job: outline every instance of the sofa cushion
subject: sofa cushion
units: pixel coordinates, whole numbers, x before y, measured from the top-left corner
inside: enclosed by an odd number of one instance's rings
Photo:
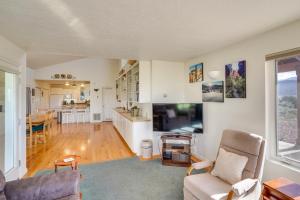
[[[2,171],[0,169],[0,193],[4,190],[6,179],[5,181],[5,177]]]
[[[57,199],[58,200],[81,200],[80,195],[81,194],[74,194],[76,195],[72,195],[64,197]]]
[[[62,171],[57,173],[28,178],[9,182],[7,182],[5,189],[5,194],[8,199],[17,199],[28,200],[37,199],[50,200],[57,199],[74,195],[79,193],[79,185],[80,175],[78,171],[65,170],[67,171]]]
[[[4,192],[2,192],[4,191],[0,192],[0,200],[6,200],[6,198]]]
[[[248,159],[247,157],[238,155],[238,154],[233,153],[225,151],[224,149],[220,148],[218,156],[216,161],[215,166],[211,174],[219,177],[225,181],[229,182],[230,184],[234,184],[240,181],[242,177],[242,174],[247,163]]]
[[[231,189],[231,185],[212,175],[208,173],[205,173],[201,174],[193,175],[185,177],[184,182],[184,186],[185,190],[189,191],[190,193],[198,199],[203,200],[221,200],[226,199],[228,193]]]

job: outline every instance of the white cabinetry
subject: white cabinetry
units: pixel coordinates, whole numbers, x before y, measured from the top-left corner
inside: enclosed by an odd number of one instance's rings
[[[72,100],[73,99],[75,99],[79,100],[80,98],[80,90],[78,89],[73,89],[57,88],[53,87],[52,89],[51,87],[50,94],[51,95],[71,95]]]
[[[68,110],[63,110],[58,112],[61,113],[61,122],[62,124],[69,123],[83,123],[90,122],[90,113],[89,109],[84,110],[82,109],[73,109]]]
[[[139,103],[150,103],[151,101],[151,62],[149,61],[139,61],[139,99]]]
[[[152,103],[173,103],[184,102],[184,79],[189,77],[185,77],[184,68],[184,63],[178,62],[174,62],[164,61],[152,60],[152,74],[151,78],[152,86]]]
[[[124,72],[116,79],[116,95],[117,101],[121,103],[121,105],[124,105],[136,103],[150,103],[151,101],[151,62],[149,61],[135,61],[137,62],[132,65],[131,66],[127,64],[126,66],[130,66],[126,69],[123,69]]]
[[[142,140],[147,139],[152,139],[151,125],[151,121],[132,121],[128,119],[118,112],[114,110],[112,116],[113,124],[126,142],[130,148],[132,152],[139,156],[141,155],[141,144]]]

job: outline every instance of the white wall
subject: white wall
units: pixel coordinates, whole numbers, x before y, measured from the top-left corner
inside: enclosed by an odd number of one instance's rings
[[[22,177],[27,172],[26,165],[26,107],[26,103],[25,99],[26,93],[25,86],[26,88],[26,55],[24,51],[0,35],[0,68],[8,71],[12,71],[18,74],[18,80],[19,86],[18,84],[17,118],[21,122],[17,124],[17,150],[16,154],[17,158],[20,162],[20,166],[16,165],[16,169],[9,172],[6,176],[7,179],[10,180]]]
[[[215,159],[222,131],[227,128],[238,129],[248,131],[267,137],[267,134],[276,134],[273,132],[266,132],[265,121],[265,55],[272,53],[289,49],[295,48],[300,46],[300,20],[293,23],[266,33],[256,37],[226,48],[204,55],[186,62],[185,73],[185,102],[202,102],[201,89],[201,83],[192,84],[188,83],[188,65],[200,62],[204,62],[204,80],[209,80],[207,75],[209,71],[216,70],[220,70],[222,75],[220,79],[224,80],[225,64],[244,59],[246,60],[247,76],[247,99],[225,99],[225,103],[204,103],[204,125],[205,133],[197,138],[194,153],[201,157],[205,157],[209,159]],[[282,166],[277,163],[272,162],[268,160],[266,163],[264,173],[264,179],[270,179],[276,177],[283,176],[298,182],[300,181],[300,172]]]
[[[28,67],[26,67],[26,87],[34,88],[36,85],[34,78],[34,70]]]
[[[85,58],[87,59],[82,59],[50,66],[43,68],[34,70],[34,78],[38,80],[51,80],[51,76],[57,73],[63,73],[67,74],[67,73],[71,74],[76,77],[76,80],[90,81],[91,95],[91,120],[93,113],[102,113],[102,87],[109,87],[113,88],[115,95],[115,78],[117,74],[120,65],[118,60],[105,59],[99,58]],[[98,93],[94,91],[95,88],[99,89]]]
[[[32,96],[31,100],[32,106],[31,104],[32,112],[33,113],[35,113],[41,111],[41,110],[44,111],[49,109],[50,93],[50,84],[46,82],[40,81],[34,81],[35,87],[35,96]]]

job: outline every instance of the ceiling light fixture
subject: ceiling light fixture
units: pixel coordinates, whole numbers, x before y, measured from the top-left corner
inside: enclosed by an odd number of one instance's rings
[[[79,86],[81,87],[84,87],[85,85],[83,83]]]
[[[67,83],[66,81],[65,86],[69,86],[70,85],[68,81]]]

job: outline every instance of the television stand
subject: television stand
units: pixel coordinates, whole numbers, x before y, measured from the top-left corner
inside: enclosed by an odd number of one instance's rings
[[[175,166],[188,167],[191,165],[191,141],[192,137],[193,136],[189,135],[171,134],[161,135],[162,145],[162,155],[161,159],[163,165]]]

